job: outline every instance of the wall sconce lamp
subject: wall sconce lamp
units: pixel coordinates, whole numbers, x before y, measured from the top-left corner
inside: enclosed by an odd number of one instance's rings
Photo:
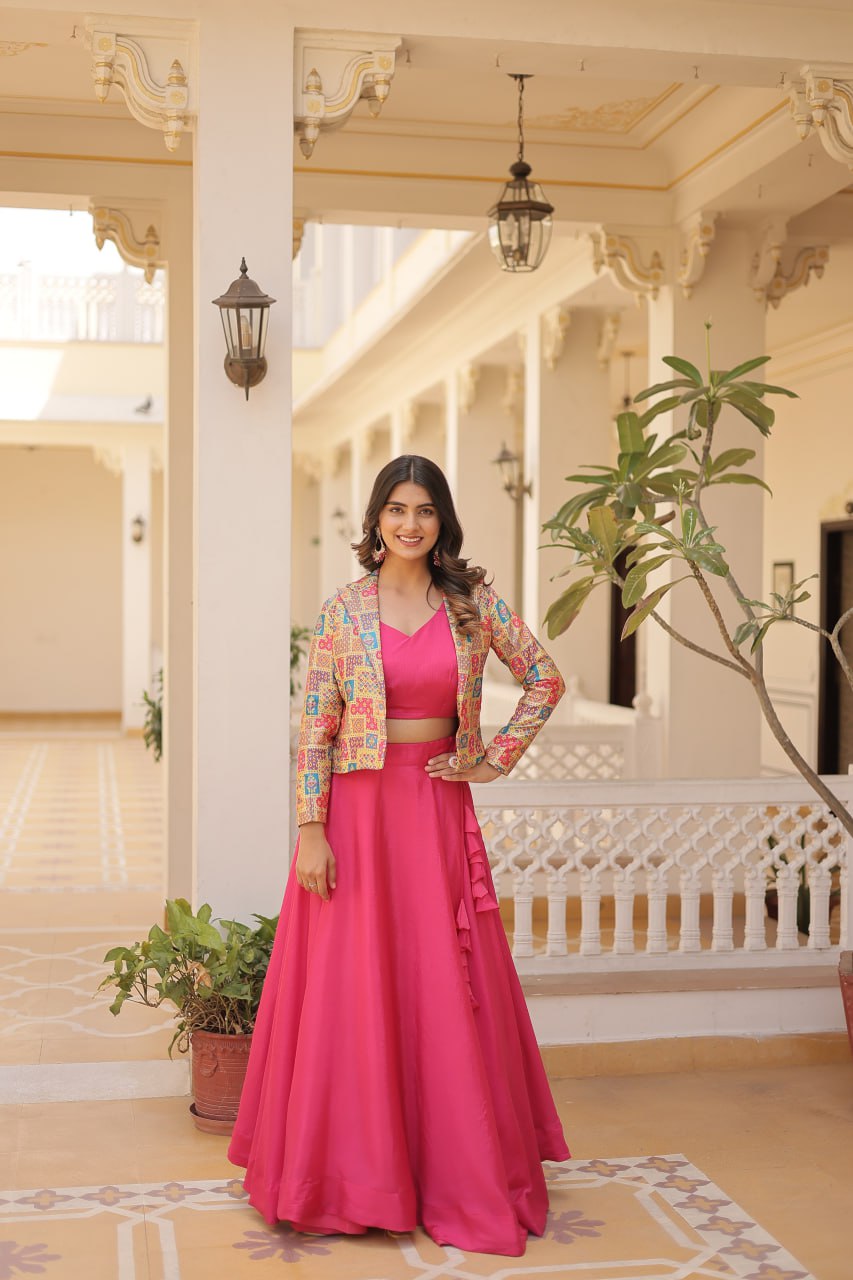
[[[131,522],[131,538],[134,543],[139,544],[144,540],[146,527],[146,523],[144,519],[141,515],[137,515]]]
[[[545,256],[551,238],[553,207],[548,201],[539,183],[530,180],[531,169],[524,156],[523,107],[524,84],[529,75],[513,74],[518,87],[518,157],[510,167],[511,181],[506,183],[498,200],[489,212],[489,244],[503,270],[510,272],[531,272],[538,268]]]
[[[518,455],[509,450],[504,441],[498,456],[492,460],[493,464],[499,466],[504,489],[514,501],[519,502],[525,494],[531,497],[532,491],[532,481],[524,482],[521,467],[521,460]]]
[[[353,530],[348,518],[347,512],[339,506],[331,512],[330,517],[335,525],[335,530],[339,537],[346,541],[350,541],[353,536]]]
[[[232,282],[227,291],[213,302],[220,310],[227,348],[224,366],[228,378],[236,385],[244,388],[247,401],[250,388],[262,381],[267,371],[267,362],[264,353],[270,307],[276,300],[263,292],[247,274],[247,266],[244,257],[241,262],[240,277]]]

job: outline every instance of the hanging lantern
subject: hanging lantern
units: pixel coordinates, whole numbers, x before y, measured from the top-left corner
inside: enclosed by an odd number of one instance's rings
[[[524,81],[530,76],[515,74],[511,76],[518,84],[518,130],[519,148],[517,161],[509,168],[512,180],[506,184],[500,198],[490,211],[489,243],[502,268],[511,272],[531,272],[541,264],[549,245],[552,227],[553,206],[548,202],[540,185],[530,180],[531,168],[524,159],[523,112]]]
[[[249,389],[262,381],[268,368],[264,352],[270,307],[276,300],[265,294],[247,274],[247,266],[244,257],[241,262],[240,277],[232,282],[226,293],[213,301],[220,309],[227,347],[224,365],[227,376],[235,384],[245,388],[246,400],[249,395]]]

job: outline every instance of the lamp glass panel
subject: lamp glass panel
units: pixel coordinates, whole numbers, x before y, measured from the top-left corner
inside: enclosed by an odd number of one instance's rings
[[[233,358],[238,354],[235,345],[235,334],[232,324],[233,314],[230,308],[221,307],[220,312],[226,343],[229,358]]]

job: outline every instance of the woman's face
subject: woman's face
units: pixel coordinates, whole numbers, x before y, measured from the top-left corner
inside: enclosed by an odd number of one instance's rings
[[[412,561],[419,560],[431,553],[438,539],[441,525],[436,509],[427,490],[414,482],[407,481],[397,484],[392,490],[386,503],[379,513],[379,530],[389,556],[397,556],[404,560]]]

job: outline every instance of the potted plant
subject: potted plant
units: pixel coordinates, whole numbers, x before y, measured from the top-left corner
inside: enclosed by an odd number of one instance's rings
[[[230,920],[213,921],[210,905],[204,904],[195,914],[186,899],[174,899],[166,902],[167,931],[154,924],[146,940],[110,949],[103,961],[113,967],[97,989],[113,987],[118,991],[110,1009],[117,1016],[128,999],[155,1008],[168,1001],[176,1008],[177,1027],[168,1051],[191,1052],[193,1104],[190,1109],[198,1128],[208,1132],[230,1133],[237,1113],[254,1023],[274,938],[277,919],[255,915],[256,927]]]
[[[153,684],[154,692],[143,691],[143,698],[146,708],[143,735],[145,746],[153,751],[155,761],[159,762],[162,755],[162,722],[163,700],[163,672],[162,668],[155,674]]]

